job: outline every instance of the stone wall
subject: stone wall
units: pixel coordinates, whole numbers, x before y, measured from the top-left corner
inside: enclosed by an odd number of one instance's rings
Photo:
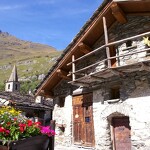
[[[59,97],[56,97],[54,100],[55,104],[54,102],[53,119],[54,120],[56,121],[56,134],[55,138],[56,144],[66,146],[70,146],[72,143],[72,97],[71,95],[67,95],[66,94],[65,99],[64,107],[60,107],[59,104]]]
[[[130,77],[127,79],[122,81],[120,93],[120,97],[121,97],[126,94],[126,98],[119,102],[115,102],[111,104],[107,103],[107,100],[103,100],[105,99],[103,93],[104,89],[102,88],[108,88],[109,89],[110,87],[108,84],[107,87],[103,87],[100,89],[95,90],[93,93],[93,102],[94,100],[93,107],[94,122],[95,134],[95,139],[96,149],[99,150],[112,150],[111,128],[110,123],[112,117],[121,116],[128,116],[130,121],[131,131],[131,139],[132,149],[137,150],[146,150],[150,149],[150,134],[149,136],[150,128],[150,102],[149,104],[150,96],[150,79],[148,74],[141,72],[141,74],[139,73],[135,75],[131,74],[132,81],[131,83]],[[100,102],[105,101],[104,105]],[[110,90],[105,90],[106,92]]]

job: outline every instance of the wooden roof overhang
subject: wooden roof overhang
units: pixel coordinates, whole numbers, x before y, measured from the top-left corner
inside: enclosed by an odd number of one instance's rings
[[[80,31],[77,35],[64,51],[60,58],[58,59],[56,64],[51,68],[44,80],[40,83],[36,89],[35,94],[36,95],[43,95],[47,97],[53,97],[52,89],[59,83],[62,79],[71,80],[71,78],[67,77],[67,75],[71,69],[71,66],[66,65],[71,61],[72,55],[74,55],[76,59],[91,51],[91,48],[94,43],[104,34],[103,23],[103,17],[105,17],[107,21],[107,28],[110,28],[113,24],[114,22],[119,21],[120,23],[124,23],[128,20],[126,20],[126,15],[150,15],[150,1],[148,0],[105,0],[102,4],[95,12],[88,22],[82,27]],[[84,48],[81,47],[86,47],[86,51],[83,51]]]

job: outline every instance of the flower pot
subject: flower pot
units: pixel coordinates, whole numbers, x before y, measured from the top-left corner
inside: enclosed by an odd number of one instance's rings
[[[2,145],[0,145],[0,150],[47,150],[49,145],[49,137],[45,135],[41,135],[33,137],[32,137],[16,141],[13,141],[4,146]]]

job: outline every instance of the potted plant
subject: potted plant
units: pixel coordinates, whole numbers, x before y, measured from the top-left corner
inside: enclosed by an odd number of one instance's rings
[[[0,150],[48,150],[49,138],[50,137],[55,135],[55,131],[50,129],[50,126],[41,126],[41,123],[39,122],[34,122],[31,120],[30,120],[21,114],[21,112],[11,107],[4,107],[0,108],[0,140],[1,144],[0,146]]]

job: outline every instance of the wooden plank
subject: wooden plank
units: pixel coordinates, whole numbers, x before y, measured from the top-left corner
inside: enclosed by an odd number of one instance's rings
[[[112,118],[112,124],[114,128],[114,144],[116,145],[114,145],[116,150],[131,150],[131,128],[129,124],[129,117],[117,117],[119,118],[115,117],[117,118]]]
[[[112,13],[117,20],[118,22],[122,23],[122,24],[127,22],[127,19],[125,14],[122,9],[121,9],[117,3],[113,3],[111,6]]]
[[[83,101],[83,95],[81,95],[73,97],[73,101],[72,104],[73,106],[78,105],[82,105]]]
[[[92,106],[93,102],[93,98],[92,93],[90,93],[88,94],[82,95],[73,97],[73,123],[74,143],[77,144],[84,146],[94,146],[94,134],[93,117],[93,108]]]
[[[104,32],[105,40],[105,44],[108,44],[108,35],[106,22],[106,18],[104,16],[103,18],[103,22]],[[110,58],[110,54],[109,47],[106,47],[106,50],[107,58]],[[111,62],[112,61],[108,60],[108,68],[112,67],[111,66]]]

